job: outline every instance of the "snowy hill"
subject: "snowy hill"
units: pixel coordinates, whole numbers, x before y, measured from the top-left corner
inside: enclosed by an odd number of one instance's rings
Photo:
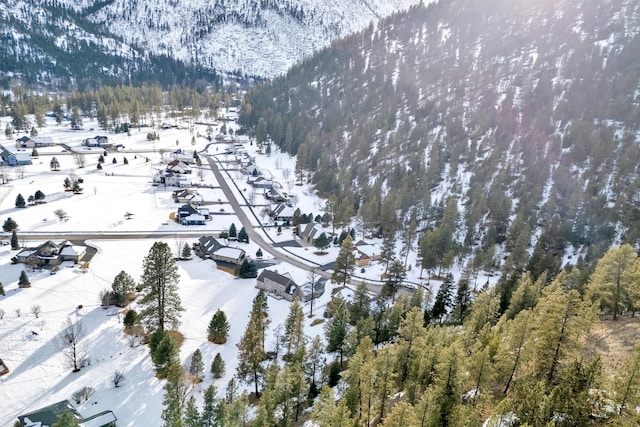
[[[215,72],[234,73],[264,77],[271,77],[282,74],[291,66],[337,39],[356,32],[384,17],[417,4],[418,0],[353,0],[342,2],[298,0],[294,1],[274,0],[260,2],[256,0],[210,2],[202,0],[128,1],[124,0],[108,1],[85,0],[81,2],[69,1],[11,0],[0,4],[0,64],[0,71],[10,76],[14,73],[24,74],[29,82],[57,83],[56,79],[69,74],[74,78],[90,76],[100,79],[140,82],[158,81],[162,84],[184,83],[181,78],[187,79],[198,70],[207,80],[215,79]],[[173,81],[166,81],[166,74],[174,74],[185,66],[192,69],[185,76],[177,75]]]

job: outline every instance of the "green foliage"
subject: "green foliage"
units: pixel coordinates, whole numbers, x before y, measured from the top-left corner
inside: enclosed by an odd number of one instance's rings
[[[181,253],[181,257],[184,261],[185,260],[191,259],[192,253],[191,248],[188,243],[185,243],[182,249]]]
[[[232,239],[233,239],[237,237],[237,232],[235,224],[236,223],[232,223],[230,227],[228,233],[228,237]]]
[[[217,379],[221,378],[224,374],[225,370],[225,363],[220,353],[218,351],[214,357],[214,358],[211,365],[210,371],[213,377],[213,378]]]
[[[191,357],[191,361],[189,367],[189,374],[198,380],[201,380],[204,372],[204,366],[200,349],[196,349]]]
[[[11,246],[12,250],[16,250],[20,248],[18,238],[15,228],[12,232],[11,241]]]
[[[10,217],[8,217],[3,224],[3,231],[6,232],[15,232],[18,228],[18,224]]]
[[[208,340],[216,344],[222,344],[226,343],[230,326],[227,320],[226,315],[222,310],[218,309],[214,315],[213,315],[208,327],[207,333],[208,335]]]
[[[176,327],[180,324],[179,315],[183,310],[177,290],[179,276],[173,255],[168,245],[163,242],[156,242],[152,246],[148,254],[143,261],[143,271],[141,279],[141,287],[142,297],[139,303],[141,308],[140,317],[143,324],[149,329],[153,330],[158,329],[163,330],[167,327]]]
[[[80,425],[78,420],[75,416],[72,411],[68,410],[64,412],[52,426],[53,427],[77,427]]]
[[[352,249],[353,243],[351,236],[347,236],[341,245],[341,247],[336,260],[334,271],[331,277],[331,280],[343,286],[347,284],[355,267],[356,260]]]
[[[130,328],[134,325],[135,325],[138,320],[138,315],[136,311],[131,309],[129,310],[128,310],[123,320],[123,324],[125,325],[125,328]]]
[[[239,277],[244,278],[256,278],[258,274],[257,273],[257,268],[255,264],[252,260],[248,260],[245,258],[238,271]]]
[[[314,245],[320,252],[324,252],[329,246],[330,242],[325,233],[324,232],[320,234],[320,236],[314,241]]]
[[[133,278],[129,274],[122,270],[114,279],[112,284],[112,288],[115,300],[114,304],[122,306],[126,303],[126,297],[136,289],[136,284]]]
[[[20,274],[18,282],[18,286],[21,288],[27,288],[31,287],[31,283],[25,271],[23,269]]]
[[[239,242],[249,243],[249,237],[247,232],[244,227],[242,227],[238,234],[238,238],[237,238]]]

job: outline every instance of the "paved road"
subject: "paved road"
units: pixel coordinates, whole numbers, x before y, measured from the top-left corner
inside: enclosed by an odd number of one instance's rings
[[[251,240],[260,246],[262,250],[272,255],[277,259],[288,263],[305,270],[310,271],[315,271],[315,273],[324,278],[330,279],[331,274],[321,270],[319,264],[313,265],[303,261],[296,257],[288,255],[272,247],[273,241],[269,243],[264,239],[262,235],[255,230],[253,224],[241,206],[229,185],[229,181],[233,181],[230,176],[224,177],[218,166],[214,156],[206,155],[202,155],[208,162],[214,175],[227,199],[245,229]]]

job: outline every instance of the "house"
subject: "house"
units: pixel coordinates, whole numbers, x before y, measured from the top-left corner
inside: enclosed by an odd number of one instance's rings
[[[216,251],[224,246],[219,242],[212,236],[202,236],[194,245],[194,250],[198,256],[203,258],[210,257]]]
[[[74,416],[78,421],[82,421],[82,416],[68,400],[64,400],[28,413],[17,416],[21,427],[36,427],[51,426],[57,422],[59,417],[67,411],[71,411]]]
[[[267,190],[266,190],[264,194],[267,199],[277,203],[288,202],[289,199],[287,194],[281,192],[275,188],[273,187],[272,187]]]
[[[255,188],[263,188],[268,189],[272,188],[273,184],[273,181],[262,176],[254,176],[252,175],[247,178],[247,183],[251,185]]]
[[[171,172],[175,174],[190,174],[192,171],[188,164],[181,160],[177,159],[171,161],[167,164],[166,171]]]
[[[302,302],[306,302],[321,295],[324,291],[324,281],[321,283],[322,287],[322,291],[318,293],[318,285],[314,289],[310,282],[303,285],[297,285],[289,273],[281,274],[275,271],[263,269],[256,280],[256,288],[264,290],[288,301],[293,301],[296,297]]]
[[[5,164],[8,166],[19,166],[30,165],[32,164],[31,155],[29,152],[23,151],[11,151],[4,147],[5,146],[0,145],[0,156]]]
[[[359,267],[367,266],[371,264],[372,261],[380,260],[380,251],[378,247],[374,245],[369,244],[363,241],[359,241],[354,245],[354,249],[356,253],[356,265]]]
[[[212,254],[211,258],[216,261],[220,261],[233,264],[239,265],[245,260],[246,254],[244,250],[239,248],[233,248],[226,246],[217,250]]]
[[[187,203],[178,208],[177,215],[177,220],[180,224],[185,225],[204,225],[206,220],[210,219],[209,209],[205,208],[201,208]]]
[[[34,266],[43,267],[56,266],[65,261],[71,261],[75,263],[80,262],[86,254],[86,247],[73,245],[68,240],[58,244],[50,240],[36,247],[24,248],[11,259],[15,263],[22,263]]]
[[[300,238],[310,243],[314,242],[324,231],[321,225],[317,223],[313,222],[308,222],[305,226],[304,230],[300,234]]]
[[[202,196],[198,192],[197,190],[189,189],[184,189],[182,190],[177,190],[173,192],[173,198],[176,203],[187,203],[198,206],[202,204],[204,200]]]
[[[156,184],[161,184],[167,186],[172,186],[176,187],[185,188],[192,186],[191,180],[183,174],[176,174],[172,172],[166,171],[159,171],[153,178],[153,182]]]
[[[107,136],[101,135],[97,135],[94,137],[83,140],[82,145],[89,147],[110,148],[112,147],[112,144],[110,144]]]
[[[262,175],[261,171],[260,170],[253,162],[249,162],[241,168],[241,172],[246,175],[257,176]]]
[[[34,137],[24,136],[16,140],[16,149],[24,149],[28,148],[31,149],[35,148],[46,147],[55,145],[51,137]]]
[[[166,153],[163,157],[163,161],[169,163],[175,160],[180,160],[188,165],[195,161],[195,151],[178,149],[170,153]]]
[[[83,418],[73,405],[68,400],[64,400],[29,413],[17,416],[21,427],[49,427],[56,423],[65,412],[70,411],[78,421],[79,426],[84,427],[116,427],[116,423],[117,419],[112,411],[107,410],[89,417]]]
[[[271,217],[276,221],[284,221],[282,222],[290,221],[293,216],[295,209],[291,206],[287,204],[283,203],[279,203],[271,212]]]

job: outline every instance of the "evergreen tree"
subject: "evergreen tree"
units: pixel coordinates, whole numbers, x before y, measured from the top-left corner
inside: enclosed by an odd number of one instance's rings
[[[39,154],[36,148],[34,147],[31,154],[32,158],[39,158]]]
[[[123,324],[125,325],[125,328],[131,328],[138,320],[138,316],[136,311],[132,309],[131,309],[129,310],[128,310],[123,320]]]
[[[17,234],[15,228],[12,232],[11,243],[11,247],[14,251],[15,250],[19,249],[19,244]]]
[[[230,326],[227,320],[226,314],[222,310],[218,309],[212,318],[209,324],[208,329],[208,340],[216,344],[222,344],[226,343]]]
[[[233,239],[237,237],[237,232],[236,228],[235,223],[232,223],[229,229],[228,233],[228,237],[231,239]]]
[[[335,267],[331,279],[333,281],[344,286],[347,284],[355,267],[356,260],[353,251],[353,241],[350,235],[342,243],[339,253],[336,259]]]
[[[449,273],[438,290],[433,306],[431,310],[431,317],[440,321],[442,321],[443,317],[448,313],[448,309],[451,307],[453,295],[453,276]]]
[[[58,171],[60,169],[60,165],[59,162],[55,156],[51,159],[50,164],[50,169],[54,171]]]
[[[203,424],[201,420],[200,415],[196,406],[195,399],[193,395],[189,397],[184,413],[183,419],[183,423],[184,427],[202,427]]]
[[[249,243],[249,237],[247,232],[244,227],[242,227],[239,233],[237,238],[239,242],[242,242]]]
[[[225,370],[225,364],[220,353],[218,352],[215,356],[212,362],[210,371],[214,378],[217,379],[221,378],[224,374]]]
[[[284,330],[283,343],[286,348],[286,353],[289,363],[301,364],[306,354],[306,338],[304,332],[305,316],[304,318],[303,308],[298,298],[296,298],[291,304],[287,318],[285,319]]]
[[[244,278],[257,278],[257,268],[254,262],[245,258],[238,271],[239,277]]]
[[[26,288],[31,287],[30,281],[25,271],[23,270],[21,273],[19,277],[18,286],[21,288]]]
[[[15,232],[18,228],[18,224],[10,217],[8,217],[3,224],[3,231],[6,232]]]
[[[41,190],[37,190],[34,195],[35,201],[38,202],[42,202],[45,200],[46,196]]]
[[[263,257],[263,253],[261,249],[259,248],[256,252],[256,258],[261,259]]]
[[[399,288],[406,276],[405,270],[403,265],[401,261],[394,259],[387,273],[385,282],[381,293],[386,296],[391,296],[393,301],[395,301],[395,296]]]
[[[3,286],[3,285],[0,281],[0,295],[5,296],[5,292]]]
[[[181,255],[181,257],[183,260],[187,260],[191,259],[192,253],[191,248],[188,243],[185,243],[182,250]]]
[[[172,363],[167,370],[167,382],[164,387],[165,392],[163,398],[163,403],[165,406],[160,417],[164,422],[163,427],[184,427],[184,422],[183,417],[185,409],[187,390],[184,377],[184,372],[178,363]]]
[[[79,422],[75,415],[69,409],[62,414],[52,426],[53,427],[79,427]]]
[[[340,366],[342,366],[344,346],[348,331],[349,321],[349,312],[345,301],[341,299],[336,299],[333,305],[332,316],[327,322],[324,329],[327,343],[327,352],[332,353],[337,352],[339,355]]]
[[[615,401],[617,404],[617,410],[618,414],[623,421],[628,421],[632,419],[635,411],[632,409],[637,407],[640,403],[640,381],[637,380],[640,376],[640,345],[636,345],[633,352],[625,361],[621,369],[619,369],[614,381]]]
[[[355,325],[360,319],[369,317],[371,310],[370,303],[371,305],[371,299],[368,288],[364,281],[358,284],[356,288],[350,303],[348,305],[351,324]]]
[[[196,349],[192,355],[191,360],[189,367],[189,374],[196,378],[198,382],[202,380],[202,378],[204,371],[204,366],[200,349]]]
[[[259,388],[264,377],[264,368],[262,364],[266,359],[266,355],[264,347],[266,329],[269,323],[267,310],[266,294],[261,289],[253,301],[252,308],[249,321],[242,337],[237,345],[238,349],[238,356],[237,377],[242,381],[248,384],[254,384],[256,397],[260,395]]]
[[[15,203],[15,207],[19,208],[23,208],[27,205],[26,204],[24,197],[19,193],[16,198]]]
[[[151,347],[151,355],[158,375],[162,376],[166,376],[171,366],[174,365],[179,364],[179,349],[174,339],[169,334],[161,334],[161,339],[155,348]]]
[[[216,410],[217,402],[215,397],[216,393],[216,389],[214,385],[210,385],[204,392],[204,399],[203,408],[201,416],[201,425],[205,427],[212,427],[222,425],[218,422],[218,418],[216,415]]]
[[[640,299],[640,272],[638,258],[631,245],[626,244],[619,247],[610,249],[598,262],[595,271],[591,276],[587,288],[587,295],[593,301],[599,302],[601,308],[612,314],[614,321],[623,310],[635,311],[635,305]]]
[[[172,253],[168,245],[163,242],[155,242],[143,262],[143,273],[141,279],[141,284],[143,296],[139,304],[142,308],[140,315],[142,322],[151,330],[158,328],[163,331],[168,327],[177,327],[179,323],[179,313],[183,310],[177,290],[179,277]]]
[[[314,241],[314,245],[318,250],[318,251],[322,253],[326,253],[326,248],[328,248],[330,244],[330,242],[328,238],[324,232],[320,234],[320,236]]]
[[[123,305],[126,301],[126,296],[134,292],[136,285],[134,279],[130,275],[124,271],[121,271],[114,279],[112,286],[112,290],[114,294],[115,304],[118,305]]]

